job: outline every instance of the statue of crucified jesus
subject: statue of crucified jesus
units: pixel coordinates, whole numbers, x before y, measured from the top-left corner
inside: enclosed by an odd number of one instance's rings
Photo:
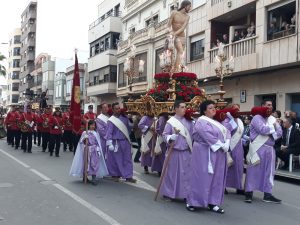
[[[185,30],[189,22],[190,15],[189,17],[188,13],[191,9],[191,2],[187,0],[185,0],[181,2],[181,4],[180,8],[176,11],[174,10],[171,14],[168,24],[169,34],[173,36],[174,38],[174,44],[176,51],[176,57],[174,67],[175,71],[178,71],[181,62],[181,58],[184,57],[184,53],[186,44],[186,39]]]

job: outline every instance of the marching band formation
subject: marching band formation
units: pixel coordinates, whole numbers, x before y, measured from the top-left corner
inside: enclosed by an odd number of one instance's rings
[[[133,126],[141,132],[140,155],[139,159],[145,173],[157,172],[160,178],[158,192],[165,200],[170,201],[180,199],[186,201],[186,210],[195,211],[199,208],[207,208],[212,211],[221,214],[225,212],[221,207],[227,187],[236,189],[236,193],[245,195],[245,202],[251,203],[254,190],[265,193],[262,201],[276,203],[282,202],[271,194],[274,183],[275,163],[276,158],[274,148],[275,141],[283,135],[281,127],[272,115],[272,101],[265,101],[262,107],[253,107],[252,112],[253,118],[250,125],[250,133],[244,133],[244,125],[239,116],[239,105],[235,104],[228,105],[221,115],[215,108],[215,102],[208,100],[202,102],[199,109],[201,117],[195,118],[187,111],[184,101],[176,100],[174,104],[175,116],[161,115],[157,118],[152,115],[146,115],[138,120],[138,116],[127,115],[117,102],[110,107],[105,102],[101,106],[101,114],[97,116],[93,111],[93,107],[89,105],[89,111],[81,117],[81,130],[75,134],[72,128],[72,114],[69,109],[63,113],[57,107],[53,113],[50,105],[42,111],[33,111],[29,104],[23,113],[21,107],[13,106],[6,118],[4,123],[7,129],[7,143],[16,149],[20,148],[25,152],[32,153],[32,140],[38,146],[42,146],[42,151],[59,157],[61,141],[63,144],[63,149],[71,151],[75,154],[70,171],[70,175],[83,178],[85,173],[92,178],[89,182],[97,186],[98,178],[109,177],[117,182],[122,179],[126,182],[136,183],[133,177],[133,161],[132,138]],[[250,141],[248,154],[244,154],[243,141]],[[246,163],[246,179],[243,178]],[[85,160],[85,150],[88,154]]]

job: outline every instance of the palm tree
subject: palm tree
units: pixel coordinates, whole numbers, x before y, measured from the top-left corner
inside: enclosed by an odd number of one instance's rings
[[[7,75],[6,74],[6,68],[2,65],[0,64],[0,75],[3,76]],[[0,53],[0,61],[1,64],[1,61],[3,61],[6,57]]]

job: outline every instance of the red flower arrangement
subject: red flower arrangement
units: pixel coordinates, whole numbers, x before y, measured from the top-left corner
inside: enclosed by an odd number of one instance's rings
[[[194,73],[180,72],[182,73],[177,73],[173,74],[172,78],[176,80],[177,81],[190,81],[195,80],[197,79],[197,75]]]
[[[158,73],[160,74],[155,74],[154,77],[154,79],[160,82],[168,82],[170,79],[170,74],[168,73]]]
[[[183,101],[188,102],[192,100],[195,96],[198,96],[202,95],[201,89],[197,87],[195,87],[187,86],[181,83],[179,85],[177,82],[176,87],[176,89],[177,99],[181,100],[185,100]]]
[[[160,84],[155,88],[150,89],[147,94],[153,97],[154,100],[158,102],[163,102],[167,101],[169,96],[168,97],[167,89],[169,88],[168,84],[164,83]]]
[[[192,120],[192,117],[195,111],[193,109],[190,108],[186,109],[186,111],[184,117],[188,120]]]

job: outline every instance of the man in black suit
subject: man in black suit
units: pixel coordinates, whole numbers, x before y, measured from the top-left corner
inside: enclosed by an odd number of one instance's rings
[[[289,165],[289,158],[290,154],[296,155],[300,155],[300,131],[293,126],[293,120],[290,118],[286,118],[283,123],[284,127],[281,144],[280,150],[278,152],[278,156],[280,159],[284,161],[284,166],[280,169],[288,169]]]

